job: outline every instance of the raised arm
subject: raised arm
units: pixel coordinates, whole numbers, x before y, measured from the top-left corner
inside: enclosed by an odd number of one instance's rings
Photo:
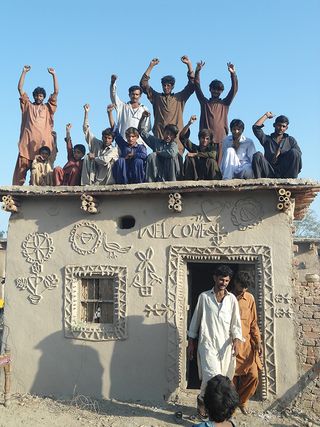
[[[186,135],[190,127],[197,119],[196,115],[192,115],[189,120],[188,122],[181,131],[179,137],[181,141],[186,138]]]
[[[188,68],[188,72],[187,74],[188,78],[188,82],[187,84],[182,91],[177,94],[182,99],[185,101],[191,96],[195,89],[194,82],[194,77],[195,77],[191,62],[187,55],[185,55],[181,57],[181,61],[186,64]]]
[[[187,65],[188,69],[188,76],[194,78],[194,74],[192,65],[191,61],[188,56],[184,55],[181,57],[181,61],[185,64]]]
[[[69,122],[66,126],[66,135],[65,139],[67,147],[67,151],[68,161],[73,160],[73,148],[71,138],[71,132],[72,124],[70,123]]]
[[[196,67],[195,74],[194,82],[195,84],[195,90],[197,98],[200,103],[206,102],[207,100],[207,99],[204,95],[201,89],[200,82],[200,72],[205,65],[205,62],[201,60],[202,61],[198,62]]]
[[[110,95],[111,103],[114,104],[116,110],[118,110],[121,105],[123,103],[119,98],[117,95],[117,88],[116,84],[117,76],[114,74],[111,75],[110,84]]]
[[[150,63],[147,69],[144,73],[140,81],[140,85],[144,93],[147,94],[149,100],[151,101],[152,99],[152,89],[149,84],[150,75],[152,70],[154,67],[154,66],[158,65],[160,61],[159,60],[158,58],[153,58]]]
[[[31,67],[30,65],[25,65],[23,68],[22,72],[19,79],[18,86],[18,90],[21,97],[24,93],[24,91],[23,89],[25,77],[26,73],[30,71]]]
[[[238,79],[236,74],[235,65],[230,62],[228,62],[227,65],[228,70],[230,74],[231,80],[231,87],[227,95],[223,100],[224,104],[229,105],[230,105],[236,94],[238,90]]]
[[[49,75],[50,74],[51,74],[53,78],[54,93],[52,93],[56,96],[57,96],[59,92],[59,88],[57,78],[56,73],[54,68],[48,68]]]
[[[276,116],[271,112],[269,111],[267,112],[256,121],[253,126],[262,126],[267,119],[271,119]]]
[[[110,128],[114,130],[115,126],[115,122],[114,120],[112,111],[114,110],[115,106],[113,104],[109,104],[107,107],[108,118],[109,120]]]

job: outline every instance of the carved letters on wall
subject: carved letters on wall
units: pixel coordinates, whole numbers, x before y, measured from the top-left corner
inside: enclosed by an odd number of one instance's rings
[[[270,248],[266,246],[216,247],[200,247],[170,246],[169,259],[166,308],[165,312],[168,324],[168,381],[172,398],[184,394],[185,360],[185,351],[182,338],[185,334],[186,329],[185,310],[186,305],[185,296],[185,285],[187,274],[187,263],[196,260],[207,262],[254,262],[257,280],[257,308],[263,318],[259,319],[259,325],[264,334],[264,352],[265,356],[264,367],[262,374],[262,396],[265,400],[270,395],[276,395],[276,373],[274,331],[274,293],[273,288],[271,254]],[[148,311],[152,311],[150,306]]]
[[[25,239],[22,244],[22,254],[25,258],[27,262],[31,264],[31,275],[28,277],[18,277],[15,281],[16,287],[21,291],[26,290],[29,292],[28,301],[33,304],[38,304],[42,298],[44,290],[52,290],[58,286],[58,278],[56,274],[46,275],[39,274],[43,271],[43,263],[50,258],[54,250],[53,242],[47,233],[30,233]]]
[[[240,229],[238,230],[246,230],[247,228],[251,228],[255,225],[262,221],[263,213],[263,209],[261,203],[253,199],[248,198],[246,199],[241,199],[236,202],[234,208],[232,209],[231,216],[232,223]]]
[[[153,292],[153,287],[158,284],[162,284],[162,278],[155,273],[155,269],[154,265],[151,261],[152,257],[153,259],[154,252],[153,248],[149,247],[144,254],[142,251],[137,251],[136,255],[140,261],[136,269],[137,273],[135,275],[133,279],[132,286],[138,288],[141,296],[145,297],[152,296]]]

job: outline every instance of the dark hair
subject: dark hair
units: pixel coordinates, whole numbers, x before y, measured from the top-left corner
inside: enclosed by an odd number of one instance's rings
[[[204,396],[204,403],[206,408],[208,412],[210,421],[218,422],[222,422],[230,419],[235,410],[239,404],[239,396],[229,378],[222,375],[217,375],[209,380],[207,384]]]
[[[137,90],[141,91],[140,92],[141,95],[142,93],[142,88],[139,86],[135,85],[130,87],[129,88],[128,90],[129,94],[134,91]]]
[[[86,149],[84,145],[82,144],[76,144],[75,146],[74,144],[73,150],[77,150],[76,149],[82,152],[84,156],[86,152]]]
[[[165,126],[164,131],[167,131],[174,135],[176,137],[178,135],[179,131],[178,127],[176,125],[172,124],[169,124]]]
[[[46,98],[46,92],[44,88],[40,87],[36,87],[33,92],[33,96],[34,98],[39,94],[43,94],[44,98]]]
[[[239,284],[241,287],[242,288],[248,288],[252,287],[253,284],[251,275],[248,272],[244,271],[239,271],[241,272],[237,272],[234,278],[234,282],[239,283]]]
[[[221,265],[219,266],[218,266],[214,273],[214,275],[218,277],[218,276],[225,277],[229,276],[231,278],[233,275],[233,271],[229,266],[225,265]]]
[[[213,132],[209,129],[203,129],[198,132],[198,139],[200,140],[201,137],[209,137],[210,141],[210,143],[214,143],[214,137]]]
[[[134,134],[134,135],[139,137],[139,132],[137,128],[133,127],[128,127],[130,128],[126,129],[125,134],[126,136],[130,134]]]
[[[44,152],[47,152],[49,157],[51,155],[51,151],[49,147],[45,146],[42,146],[41,148],[40,146],[39,153],[40,154]]]
[[[112,136],[113,140],[114,138],[114,133],[111,128],[107,128],[103,130],[102,133],[102,137],[107,136]]]
[[[230,123],[230,129],[232,130],[233,127],[237,127],[242,129],[242,131],[244,130],[245,126],[243,121],[239,119],[233,119]]]
[[[277,117],[276,117],[275,121],[275,125],[277,123],[287,123],[285,124],[289,125],[289,120],[287,116],[281,115]]]
[[[171,75],[166,75],[168,76],[164,76],[161,80],[161,84],[163,85],[164,84],[171,84],[173,87],[175,84],[175,78]]]
[[[215,89],[223,91],[224,90],[224,86],[222,82],[219,80],[216,79],[212,81],[211,82],[209,86],[209,90]]]

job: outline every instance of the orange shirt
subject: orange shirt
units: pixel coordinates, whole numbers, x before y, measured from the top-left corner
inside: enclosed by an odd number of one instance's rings
[[[240,312],[242,330],[242,334],[245,342],[240,344],[240,350],[236,362],[236,371],[235,375],[245,375],[254,363],[256,363],[259,369],[262,369],[261,361],[257,350],[255,350],[255,345],[261,342],[261,338],[259,328],[257,322],[257,314],[255,301],[253,295],[246,291],[237,296]]]
[[[48,146],[51,151],[51,156],[56,153],[52,135],[53,125],[53,117],[57,107],[57,98],[55,95],[51,95],[47,103],[39,105],[33,104],[26,93],[24,93],[20,98],[20,106],[22,113],[22,118],[19,145],[19,155],[29,160],[34,160],[41,146]]]

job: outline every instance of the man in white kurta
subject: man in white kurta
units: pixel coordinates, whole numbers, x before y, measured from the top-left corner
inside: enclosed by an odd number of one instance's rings
[[[252,160],[253,156],[256,151],[254,143],[250,138],[246,138],[243,134],[244,128],[244,123],[238,119],[233,119],[230,124],[231,135],[225,137],[222,142],[222,159],[220,167],[222,174],[222,179],[232,179],[236,178],[241,179],[247,179],[254,178],[252,167]]]
[[[227,287],[232,277],[232,271],[228,266],[222,265],[218,267],[214,276],[214,285],[213,289],[200,294],[191,322],[188,333],[189,340],[188,351],[189,358],[192,359],[195,348],[195,339],[198,339],[198,362],[199,376],[202,381],[200,393],[200,399],[202,400],[208,380],[216,375],[220,374],[228,377],[232,380],[235,371],[236,363],[236,358],[242,338],[241,322],[238,303],[236,297],[227,291]]]
[[[129,89],[129,95],[130,101],[126,103],[119,98],[117,94],[117,88],[116,84],[117,76],[112,74],[110,85],[110,96],[112,104],[114,104],[117,115],[117,127],[122,137],[125,138],[125,133],[128,128],[131,127],[138,129],[139,122],[143,112],[148,110],[140,101],[142,90],[139,86],[131,86]],[[146,120],[146,129],[149,133],[151,128],[149,116]],[[138,144],[145,144],[141,137],[138,138]]]

